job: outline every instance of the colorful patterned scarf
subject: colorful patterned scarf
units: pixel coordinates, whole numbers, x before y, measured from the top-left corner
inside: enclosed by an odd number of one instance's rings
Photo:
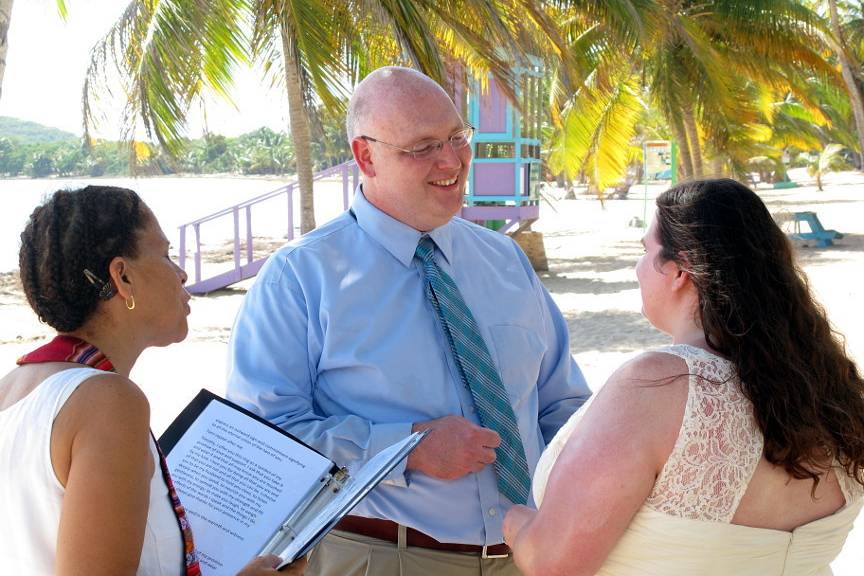
[[[115,371],[111,362],[99,349],[83,340],[72,336],[58,335],[52,341],[25,355],[17,360],[17,365],[51,362],[69,362],[81,364],[97,369],[111,372]],[[163,478],[166,484],[184,544],[184,562],[186,576],[201,576],[201,571],[194,545],[192,532],[186,517],[185,510],[180,501],[173,484],[166,460],[154,437],[153,439],[158,451]]]

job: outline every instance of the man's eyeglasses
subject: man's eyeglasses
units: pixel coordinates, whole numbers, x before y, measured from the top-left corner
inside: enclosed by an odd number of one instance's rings
[[[400,151],[406,154],[417,160],[423,160],[430,159],[437,156],[447,141],[455,151],[470,145],[474,132],[474,128],[469,125],[453,134],[446,140],[424,140],[415,144],[410,148],[405,148],[379,140],[369,136],[362,135],[358,137],[364,140],[381,144]]]

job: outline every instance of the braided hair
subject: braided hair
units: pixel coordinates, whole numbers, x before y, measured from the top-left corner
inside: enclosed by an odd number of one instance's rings
[[[107,301],[114,293],[108,270],[111,260],[118,255],[133,258],[137,255],[138,232],[148,223],[147,208],[133,190],[109,186],[89,186],[76,190],[59,190],[33,211],[21,236],[19,263],[22,285],[29,304],[40,319],[60,332],[77,330],[92,316],[101,298]]]

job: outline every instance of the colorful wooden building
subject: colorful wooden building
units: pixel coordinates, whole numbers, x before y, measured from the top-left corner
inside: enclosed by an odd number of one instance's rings
[[[544,109],[542,90],[542,68],[538,62],[516,69],[518,107],[512,104],[491,75],[484,88],[479,80],[470,81],[467,96],[467,120],[476,130],[474,140],[474,160],[470,171],[462,217],[504,232],[511,232],[527,226],[539,217],[539,188],[542,170],[540,153],[542,116]],[[457,92],[457,99],[463,96]]]

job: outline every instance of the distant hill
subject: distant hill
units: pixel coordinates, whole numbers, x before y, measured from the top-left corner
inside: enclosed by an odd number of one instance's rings
[[[15,138],[23,142],[30,144],[58,142],[74,140],[78,140],[79,137],[71,133],[54,128],[42,125],[34,122],[21,120],[16,118],[0,116],[0,137]]]

